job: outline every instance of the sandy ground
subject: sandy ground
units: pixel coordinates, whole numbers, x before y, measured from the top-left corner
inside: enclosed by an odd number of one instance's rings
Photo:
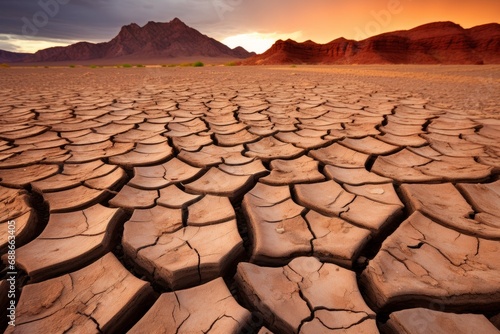
[[[339,333],[498,333],[500,318],[500,66],[326,66],[238,67],[208,66],[201,68],[151,66],[143,68],[0,68],[0,251],[3,263],[0,269],[0,308],[6,308],[10,300],[17,302],[15,327],[0,322],[6,333],[63,333],[72,332],[135,333]],[[16,264],[9,263],[8,240],[15,229]]]
[[[1,80],[0,89],[12,89],[20,91],[32,91],[69,88],[87,90],[93,87],[103,89],[131,89],[153,84],[167,84],[173,81],[188,85],[191,81],[211,83],[228,83],[285,82],[309,82],[368,85],[372,88],[386,90],[390,92],[403,92],[431,98],[434,103],[446,104],[464,110],[480,110],[496,111],[500,97],[500,65],[478,66],[453,66],[400,65],[390,66],[386,65],[358,66],[286,66],[236,67],[209,66],[202,68],[176,67],[172,68],[149,65],[145,68],[118,69],[114,68],[99,68],[93,69],[85,67],[18,68],[0,69]]]

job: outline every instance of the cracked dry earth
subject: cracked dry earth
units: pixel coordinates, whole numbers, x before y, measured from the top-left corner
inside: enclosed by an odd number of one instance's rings
[[[1,307],[7,309],[7,221],[16,221],[17,310],[15,327],[3,325],[7,333],[474,333],[500,333],[500,131],[498,67],[481,73],[496,73],[483,93],[473,96],[474,79],[462,68],[455,81],[449,73],[437,79],[442,68],[423,68],[389,68],[392,74],[360,69],[332,71],[256,68],[150,69],[9,69],[2,72],[0,111],[0,249],[2,254]],[[465,99],[461,90],[472,92]]]

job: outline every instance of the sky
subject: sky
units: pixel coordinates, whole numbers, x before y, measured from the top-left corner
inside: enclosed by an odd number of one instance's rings
[[[67,45],[80,41],[99,42],[108,41],[115,37],[122,26],[133,22],[143,26],[149,21],[167,22],[177,17],[191,27],[232,47],[243,46],[248,50],[263,53],[277,40],[290,38],[298,41],[312,40],[318,43],[326,43],[339,37],[360,40],[385,32],[412,28],[422,24],[438,21],[452,21],[466,28],[487,23],[500,22],[500,0],[291,0],[0,0],[0,49],[16,52],[32,52],[52,46]]]

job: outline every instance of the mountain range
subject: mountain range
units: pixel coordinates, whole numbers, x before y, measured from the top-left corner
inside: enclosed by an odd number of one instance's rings
[[[496,23],[487,24],[465,29],[452,22],[434,22],[408,30],[396,31],[382,34],[360,41],[339,38],[325,44],[320,44],[310,41],[300,43],[292,40],[279,40],[268,50],[259,56],[240,47],[232,49],[188,26],[177,18],[168,23],[149,22],[142,27],[134,23],[122,27],[118,35],[109,42],[99,43],[81,42],[64,47],[54,47],[41,50],[33,54],[17,53],[0,50],[0,63],[29,63],[66,61],[77,62],[94,61],[157,60],[171,58],[203,57],[231,59],[240,59],[243,65],[315,64],[500,64],[500,24]]]
[[[0,62],[22,62],[26,63],[47,62],[100,60],[113,59],[150,59],[196,57],[225,58],[242,59],[256,54],[247,51],[241,47],[232,49],[188,26],[176,17],[171,22],[161,23],[151,21],[142,27],[134,23],[122,27],[118,35],[109,42],[99,43],[80,42],[64,47],[53,47],[41,50],[33,54],[19,54],[0,50]]]
[[[381,34],[361,41],[348,40],[344,38],[336,39],[326,44],[318,44],[311,41],[300,43],[290,40],[279,40],[268,50],[264,53],[243,61],[245,65],[298,64],[500,64],[500,24],[495,23],[478,26],[468,29],[464,29],[459,25],[452,22],[436,22],[417,27],[410,30],[398,31]]]

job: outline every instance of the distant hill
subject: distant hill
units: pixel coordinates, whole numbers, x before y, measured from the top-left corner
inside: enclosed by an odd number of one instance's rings
[[[348,40],[342,37],[325,44],[318,44],[311,41],[299,43],[289,39],[285,41],[279,40],[266,52],[243,61],[243,64],[251,65],[288,64],[500,64],[500,24],[495,23],[478,26],[466,30],[453,22],[437,22],[420,26],[410,30],[385,33],[360,41]]]
[[[27,57],[31,55],[32,54],[26,53],[17,53],[8,51],[0,50],[0,63],[4,63],[15,62],[23,61]]]
[[[33,54],[19,54],[0,50],[0,58],[4,62],[30,62],[82,61],[120,58],[147,59],[200,57],[244,59],[256,54],[250,53],[241,47],[232,49],[188,26],[176,17],[175,19],[167,23],[148,22],[145,26],[141,27],[134,23],[122,27],[118,35],[109,42],[97,43],[81,42],[64,47],[54,47],[41,50]]]

